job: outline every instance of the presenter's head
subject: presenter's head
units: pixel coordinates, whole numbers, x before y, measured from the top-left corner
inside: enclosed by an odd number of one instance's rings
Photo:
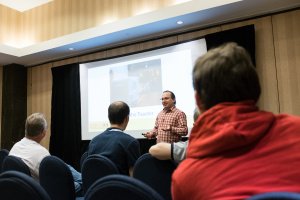
[[[113,127],[117,127],[123,130],[125,130],[129,121],[129,117],[130,109],[128,105],[124,102],[120,101],[117,101],[111,104],[110,105],[108,109],[108,117],[112,128]]]
[[[210,50],[204,55],[197,60],[193,70],[193,83],[197,105],[202,112],[222,102],[236,102],[246,100],[253,100],[257,102],[261,92],[258,76],[247,51],[243,47],[231,42],[220,46],[220,47]]]
[[[34,113],[27,118],[25,125],[25,137],[33,140],[39,143],[44,138],[46,134],[47,124],[44,114],[40,113]]]
[[[169,110],[170,109],[175,105],[176,105],[176,98],[173,92],[172,92],[168,90],[167,90],[163,92],[161,100],[162,100],[162,104],[165,110]]]

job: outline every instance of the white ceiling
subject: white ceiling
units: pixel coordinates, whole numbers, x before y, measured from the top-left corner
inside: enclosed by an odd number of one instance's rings
[[[27,66],[31,66],[51,61],[70,57],[85,53],[93,52],[103,49],[159,37],[166,35],[212,26],[243,19],[282,11],[295,8],[300,8],[300,0],[218,0],[212,1],[194,0],[185,3],[173,6],[121,20],[83,31],[57,38],[44,42],[21,48],[16,48],[0,44],[0,66],[14,63]],[[179,25],[175,22],[182,21],[185,23]],[[75,48],[71,52],[69,48]]]
[[[54,0],[0,0],[0,4],[4,5],[5,6],[9,7],[15,10],[22,12],[33,8],[52,1]]]

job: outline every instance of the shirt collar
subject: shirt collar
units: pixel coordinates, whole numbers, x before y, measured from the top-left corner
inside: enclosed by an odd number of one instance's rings
[[[167,111],[164,107],[163,111],[164,109],[164,112],[172,111],[177,107],[175,105],[173,106],[168,110]]]
[[[118,131],[123,132],[120,128],[114,127],[110,127],[105,130],[107,131]]]

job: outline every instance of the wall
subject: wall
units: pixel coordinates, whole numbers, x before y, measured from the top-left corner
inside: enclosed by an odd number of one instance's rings
[[[256,50],[256,67],[262,87],[262,94],[257,105],[262,109],[275,113],[287,113],[300,116],[300,107],[299,103],[300,93],[300,34],[300,10],[296,10],[280,14],[228,24],[206,29],[168,37],[161,39],[129,45],[92,54],[64,60],[30,68],[28,68],[28,115],[35,112],[44,112],[50,128],[51,116],[51,94],[52,82],[51,67],[59,66],[72,63],[99,59],[144,50],[181,41],[203,36],[207,34],[251,24],[255,24]],[[48,129],[48,134],[42,144],[49,149],[50,132]]]
[[[23,12],[19,12],[4,6],[0,4],[0,22],[1,26],[0,39],[1,44],[11,45],[15,47],[21,47],[34,44],[52,39],[98,26],[107,23],[131,17],[141,14],[144,12],[149,12],[171,6],[185,1],[187,0],[100,0],[55,0],[50,2]]]

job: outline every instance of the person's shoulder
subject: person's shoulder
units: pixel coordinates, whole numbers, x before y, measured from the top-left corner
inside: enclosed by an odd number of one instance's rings
[[[283,113],[281,114],[279,114],[275,116],[276,119],[279,123],[280,121],[280,124],[284,123],[285,124],[287,123],[296,125],[300,127],[300,117],[296,116]]]
[[[122,137],[123,137],[127,139],[128,140],[133,141],[137,141],[137,139],[130,135],[124,132],[123,133],[122,135],[121,133]]]
[[[178,114],[179,115],[185,115],[185,113],[181,110],[176,107],[173,107],[173,111],[172,109],[173,112]]]

